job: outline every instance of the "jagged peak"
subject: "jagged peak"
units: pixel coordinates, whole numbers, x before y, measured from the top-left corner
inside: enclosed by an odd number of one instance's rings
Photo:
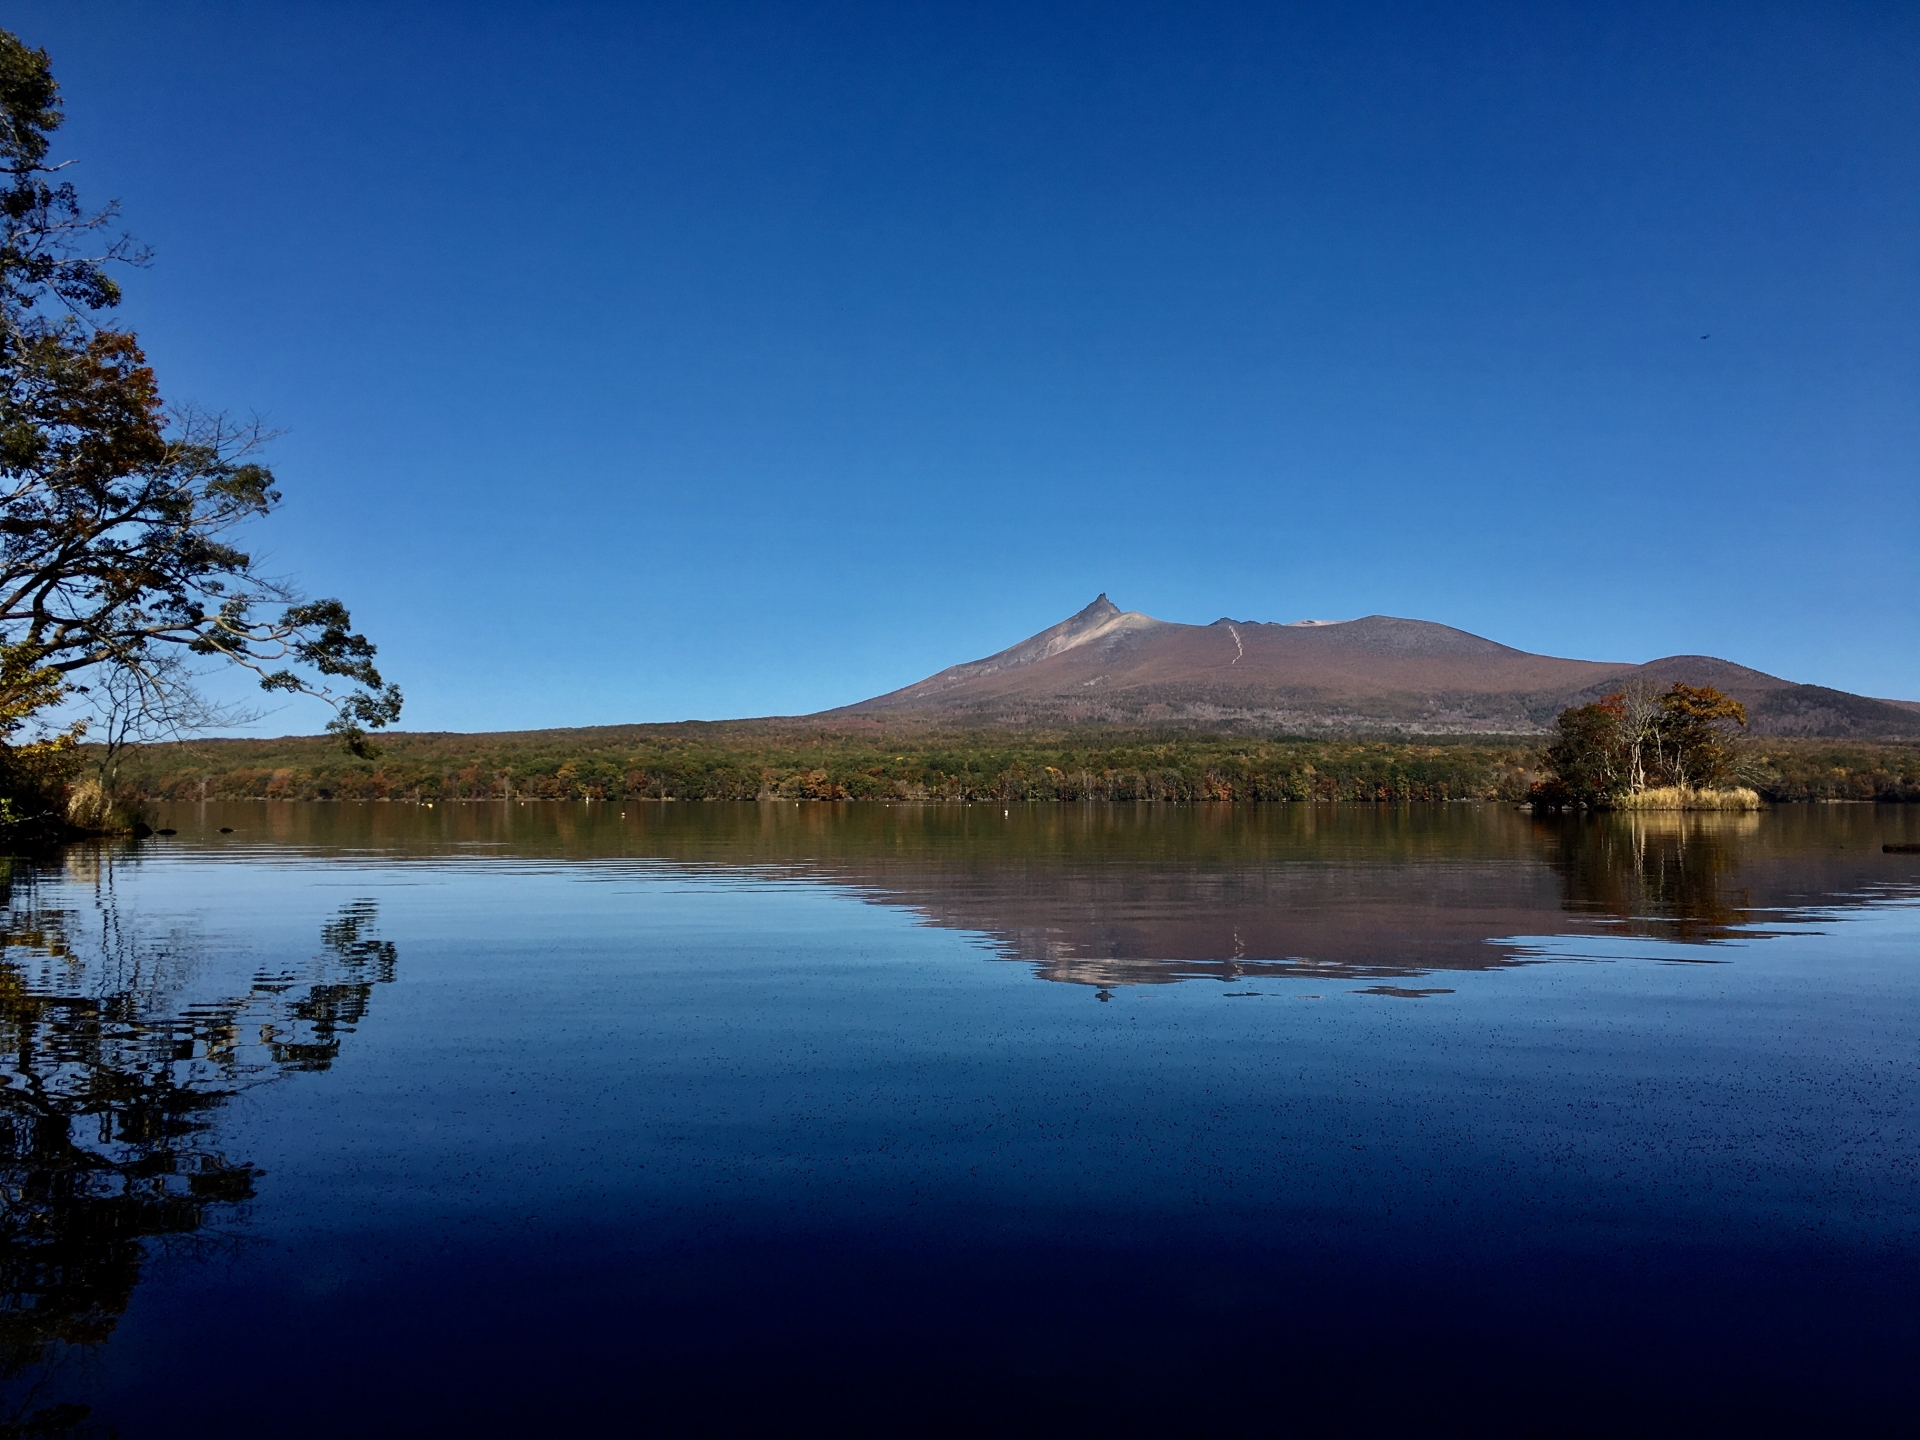
[[[972,679],[1032,664],[1088,643],[1135,630],[1159,626],[1163,623],[1138,612],[1123,611],[1103,592],[1079,612],[1029,638],[984,659],[955,666],[908,689],[915,692],[926,686],[938,690],[963,680]]]

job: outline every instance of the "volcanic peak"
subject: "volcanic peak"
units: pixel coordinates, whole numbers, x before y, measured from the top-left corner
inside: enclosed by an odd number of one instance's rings
[[[1920,738],[1920,707],[1801,685],[1711,656],[1670,656],[1641,665],[1540,656],[1440,623],[1377,614],[1346,621],[1172,623],[1117,607],[1104,592],[1080,612],[991,656],[954,666],[902,689],[829,713],[849,715],[924,714],[952,722],[1003,725],[1105,722],[1246,727],[1297,732],[1540,733],[1560,710],[1638,682],[1662,689],[1675,681],[1714,685],[1748,705],[1754,733]]]

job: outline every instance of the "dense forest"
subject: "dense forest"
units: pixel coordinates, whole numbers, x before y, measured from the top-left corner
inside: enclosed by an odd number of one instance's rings
[[[1095,727],[1057,730],[900,731],[880,726],[838,729],[792,721],[702,723],[483,734],[393,734],[376,758],[357,758],[322,737],[207,741],[146,747],[123,762],[125,776],[144,798],[711,800],[792,799],[833,800],[1206,801],[1211,800],[1374,801],[1523,800],[1545,771],[1545,737],[1435,739],[1253,737]],[[1741,743],[1739,778],[1770,800],[1920,800],[1920,746],[1769,739]]]

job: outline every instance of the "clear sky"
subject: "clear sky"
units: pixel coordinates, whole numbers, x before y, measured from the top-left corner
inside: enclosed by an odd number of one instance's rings
[[[57,146],[87,198],[117,198],[157,262],[128,280],[128,306],[171,399],[268,417],[287,505],[253,540],[311,593],[345,598],[408,696],[406,727],[478,729],[802,712],[859,699],[1002,647],[1108,593],[1121,606],[1180,621],[1418,616],[1547,653],[1629,661],[1695,651],[1870,694],[1920,698],[1920,6],[1901,4],[1192,5],[127,5],[11,3],[1,23],[51,52],[71,116]],[[269,717],[262,732],[318,728],[298,706]]]

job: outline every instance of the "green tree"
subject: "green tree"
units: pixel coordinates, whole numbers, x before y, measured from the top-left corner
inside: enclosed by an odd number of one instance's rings
[[[47,55],[0,30],[0,712],[18,728],[109,670],[132,679],[141,704],[159,708],[179,702],[183,664],[234,664],[253,671],[264,689],[317,696],[335,711],[329,728],[357,753],[369,752],[366,731],[397,719],[402,697],[374,668],[374,646],[354,630],[348,610],[336,599],[308,601],[262,571],[234,541],[234,530],[269,513],[281,499],[270,471],[258,460],[263,431],[193,410],[168,410],[135,335],[102,322],[121,299],[110,266],[143,263],[146,255],[128,237],[113,233],[114,208],[89,212],[49,158],[50,138],[64,118]]]

